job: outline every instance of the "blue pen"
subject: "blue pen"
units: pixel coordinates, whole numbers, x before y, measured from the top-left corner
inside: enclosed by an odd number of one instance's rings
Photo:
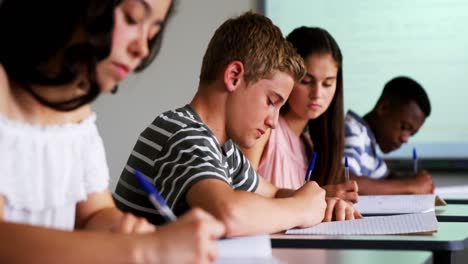
[[[308,168],[305,176],[305,182],[308,182],[310,179],[311,174],[314,168],[316,159],[317,153],[314,151],[312,155],[312,157]]]
[[[151,202],[164,218],[168,221],[172,221],[176,220],[176,217],[166,203],[164,199],[159,193],[152,183],[147,180],[143,174],[139,171],[135,169],[134,174],[141,187],[143,188],[148,195]]]
[[[414,146],[413,151],[413,170],[414,174],[417,174],[418,170],[418,159],[416,149]]]
[[[345,182],[349,181],[349,168],[347,156],[345,156],[345,163],[344,172]]]

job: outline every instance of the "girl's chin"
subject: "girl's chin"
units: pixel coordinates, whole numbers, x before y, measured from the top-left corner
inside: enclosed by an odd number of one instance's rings
[[[307,115],[307,119],[312,120],[317,118],[323,113],[316,112],[310,113],[310,111]]]
[[[109,93],[114,91],[117,86],[118,83],[116,82],[107,82],[105,83],[100,85],[101,91],[101,93]]]

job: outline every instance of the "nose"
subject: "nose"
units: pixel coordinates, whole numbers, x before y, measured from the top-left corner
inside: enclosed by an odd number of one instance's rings
[[[314,99],[319,97],[320,87],[318,84],[314,83],[315,84],[311,84],[311,86],[309,90],[309,97],[310,99]]]
[[[141,32],[134,40],[131,45],[130,44],[129,50],[132,56],[136,58],[142,59],[148,56],[149,52],[148,41],[146,37],[145,38],[146,34],[142,34],[145,32]]]
[[[410,136],[409,133],[402,133],[400,136],[400,141],[403,143],[407,143],[409,139]]]
[[[279,114],[279,109],[277,110],[273,110],[273,113],[269,114],[266,119],[265,121],[265,125],[270,128],[272,129],[276,128],[278,122]]]

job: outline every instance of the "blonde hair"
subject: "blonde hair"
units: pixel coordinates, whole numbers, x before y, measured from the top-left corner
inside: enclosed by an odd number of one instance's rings
[[[211,82],[217,79],[218,76],[230,62],[237,60],[243,62],[245,73],[244,78],[247,84],[263,79],[270,78],[277,70],[288,74],[297,82],[304,77],[306,70],[303,59],[297,53],[290,43],[286,41],[278,27],[274,25],[270,19],[262,15],[250,12],[247,12],[238,17],[229,19],[222,24],[216,31],[209,44],[203,59],[200,77],[200,81],[205,82]]]

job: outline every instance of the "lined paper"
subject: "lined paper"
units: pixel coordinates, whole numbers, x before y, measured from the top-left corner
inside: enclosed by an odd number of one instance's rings
[[[392,214],[415,213],[421,213],[425,212],[434,211],[435,207],[435,194],[425,194],[423,195],[373,195],[359,196],[359,202],[354,205],[354,208],[362,214]]]
[[[301,229],[291,229],[286,232],[286,234],[297,235],[380,235],[405,234],[429,232],[435,232],[438,228],[438,223],[434,212],[432,212],[413,214],[409,214],[386,216],[367,217],[362,219],[343,221],[321,223],[313,227]]]

